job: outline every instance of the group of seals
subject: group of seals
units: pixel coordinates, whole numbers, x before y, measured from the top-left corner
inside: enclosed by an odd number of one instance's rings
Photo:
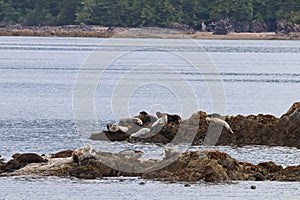
[[[39,163],[48,162],[48,160],[42,157],[42,156],[35,153],[16,153],[11,157],[14,159],[12,159],[7,162],[0,161],[0,172],[12,172],[16,170],[20,169],[24,167],[28,164],[33,163]]]
[[[167,114],[164,114],[152,124],[150,128],[143,128],[136,132],[130,135],[130,138],[134,138],[132,137],[139,138],[147,138],[152,136],[160,132],[164,126],[168,123],[168,119]]]
[[[146,126],[148,126],[154,123],[157,119],[157,117],[150,115],[145,111],[141,111],[138,116],[135,116],[134,119],[140,121],[137,119],[140,119],[142,123],[141,125]],[[140,125],[140,123],[137,124]]]
[[[179,125],[182,121],[181,117],[176,114],[171,114],[159,112],[155,112],[157,117],[150,115],[145,111],[141,111],[138,116],[133,116],[135,117],[129,118],[121,119],[119,124],[107,124],[107,130],[112,133],[118,133],[116,132],[126,133],[130,135],[129,139],[130,138],[147,138],[152,136],[160,132],[166,124],[170,123]],[[205,119],[207,123],[212,126],[221,126],[225,128],[228,132],[233,133],[233,132],[229,125],[225,120],[221,119],[221,116],[216,114],[212,114],[211,117],[208,117]],[[142,127],[138,128],[132,129],[133,125],[138,125],[135,127]]]

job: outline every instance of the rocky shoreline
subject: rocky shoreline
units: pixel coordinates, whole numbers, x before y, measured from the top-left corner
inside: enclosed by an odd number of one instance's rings
[[[225,34],[214,34],[213,30],[212,32],[200,31],[195,31],[189,28],[175,27],[161,28],[155,27],[133,28],[111,27],[107,27],[88,25],[82,24],[80,25],[54,26],[23,26],[19,25],[9,26],[0,27],[0,36],[32,36],[55,37],[89,37],[108,38],[112,37],[121,38],[175,38],[198,39],[223,39],[234,40],[241,39],[246,40],[250,39],[259,40],[296,40],[300,39],[300,32],[288,32],[278,31],[277,33],[273,32],[229,32]]]

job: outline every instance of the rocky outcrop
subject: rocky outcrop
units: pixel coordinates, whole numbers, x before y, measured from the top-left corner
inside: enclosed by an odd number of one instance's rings
[[[71,37],[110,37],[114,35],[115,33],[109,29],[105,27],[102,27],[90,26],[83,24],[79,24],[81,25],[77,25],[55,26],[28,26],[16,25],[12,26],[0,27],[0,35],[11,36],[50,36]]]
[[[233,28],[235,32],[239,33],[242,32],[250,32],[257,33],[264,32],[268,32],[268,28],[267,24],[263,22],[259,22],[255,21],[249,22],[235,21],[237,22],[231,22]]]
[[[246,21],[242,21],[224,20],[220,20],[219,22],[210,25],[207,30],[212,30],[213,32],[213,34],[221,35],[225,35],[229,33],[230,32],[244,33],[246,32],[257,33],[264,32],[268,32],[268,28],[267,24],[263,22],[251,21],[252,22]]]
[[[177,22],[173,23],[172,23],[168,25],[168,28],[171,29],[175,30],[180,31],[187,34],[194,34],[195,32],[195,30],[191,27],[185,24],[175,23]]]
[[[277,34],[281,34],[285,35],[289,34],[293,32],[300,32],[300,24],[296,24],[291,22],[281,21],[280,20],[277,24],[276,34],[277,32]]]
[[[215,144],[218,145],[234,145],[236,146],[251,145],[287,146],[300,148],[300,102],[296,102],[282,117],[278,118],[274,116],[266,114],[252,115],[245,116],[241,115],[224,117],[224,119],[230,126],[234,133],[232,134],[225,129],[223,129]],[[208,117],[219,115],[210,115],[202,111],[194,113],[188,120],[183,120],[180,124],[172,122],[170,122],[163,127],[157,134],[147,138],[130,138],[130,134],[137,131],[143,127],[136,126],[130,129],[128,133],[120,133],[122,132],[112,133],[108,131],[104,131],[101,133],[91,135],[90,139],[95,140],[108,139],[112,141],[147,142],[162,143],[176,142],[174,143],[186,142],[192,140],[192,145],[199,145],[204,143],[207,137],[209,126],[205,120]],[[121,124],[127,126],[131,126],[128,124]],[[149,128],[149,125],[144,127]]]
[[[213,34],[218,35],[227,35],[231,30],[232,32],[232,26],[229,22],[225,20],[222,20],[220,21],[215,24],[214,25],[214,29]]]
[[[166,181],[187,182],[196,182],[200,181],[213,182],[218,182],[236,180],[244,181],[242,180],[260,181],[265,180],[288,181],[300,181],[300,166],[293,166],[285,168],[272,162],[266,162],[256,165],[244,162],[240,162],[225,153],[216,151],[203,151],[187,152],[170,157],[166,156],[161,160],[145,160],[140,158],[138,151],[133,151],[133,154],[123,153],[95,152],[94,157],[89,157],[82,161],[80,165],[73,160],[72,157],[65,157],[64,153],[59,152],[55,158],[51,155],[45,157],[48,161],[45,163],[32,163],[24,165],[20,168],[18,167],[7,169],[9,164],[15,161],[11,160],[6,163],[1,163],[0,168],[0,176],[47,176],[70,177],[74,177],[86,179],[93,179],[105,177],[117,177],[121,176],[140,177],[146,179]],[[153,166],[162,162],[167,162],[170,160],[169,164],[157,170],[152,170]],[[56,157],[61,154],[63,157]]]

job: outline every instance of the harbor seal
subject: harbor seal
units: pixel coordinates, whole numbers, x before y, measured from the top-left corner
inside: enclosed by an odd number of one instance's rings
[[[118,125],[116,124],[107,124],[107,130],[113,133],[115,133],[119,131],[125,133],[127,133],[129,129],[127,127]]]
[[[141,126],[143,126],[143,122],[140,118],[136,117],[135,117],[131,119],[133,120],[133,122],[138,125]]]
[[[12,156],[15,162],[16,161],[18,163],[26,164],[30,163],[34,163],[47,162],[48,160],[43,158],[39,155],[35,153],[27,153],[19,154],[21,153],[17,153]]]
[[[67,158],[72,156],[73,150],[64,150],[57,153],[53,154],[51,154],[51,158]]]
[[[135,118],[139,118],[142,121],[142,125],[147,126],[153,124],[157,119],[157,117],[150,115],[145,111],[141,111],[138,116],[133,117]]]
[[[182,121],[181,117],[179,115],[175,114],[162,113],[158,111],[157,110],[156,115],[159,119],[160,118],[164,115],[167,115],[168,121],[168,123],[174,122],[172,123],[180,124]]]
[[[153,133],[157,133],[161,131],[164,126],[168,123],[168,118],[167,114],[163,114],[156,122],[155,121],[151,127],[151,128],[150,132]]]
[[[147,138],[152,136],[153,135],[148,133],[150,133],[150,129],[148,128],[143,128],[138,131],[130,135],[130,138]]]
[[[81,162],[86,159],[91,158],[95,158],[95,154],[92,148],[88,143],[86,146],[82,147],[79,148],[74,151],[73,150],[72,157],[73,161],[77,163],[79,164],[77,165],[81,165]]]
[[[218,126],[222,126],[222,127],[226,128],[227,131],[233,134],[233,132],[228,123],[225,121],[219,118],[210,118],[208,117],[204,120],[206,120],[207,124],[212,125]]]

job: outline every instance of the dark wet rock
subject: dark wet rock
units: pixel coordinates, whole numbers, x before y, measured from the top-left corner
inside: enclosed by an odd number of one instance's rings
[[[130,135],[126,133],[120,132],[122,131],[114,132],[107,131],[103,131],[100,133],[96,133],[91,135],[89,139],[94,140],[108,140],[112,142],[119,141],[123,141],[128,140]]]
[[[279,165],[277,165],[273,162],[262,162],[264,163],[259,163],[258,166],[260,166],[267,170],[267,171],[271,173],[275,173],[275,172],[283,170],[283,167]]]
[[[279,175],[277,178],[276,176],[274,180],[281,181],[300,181],[300,165],[296,166],[290,166],[286,168],[280,173],[278,173]]]
[[[91,179],[102,178],[105,173],[107,176],[112,175],[112,170],[107,170],[107,167],[104,167],[103,164],[92,158],[84,160],[83,160],[81,165],[79,166],[73,166],[69,171],[69,176],[72,176],[78,178]]]
[[[143,182],[140,182],[139,185],[145,185],[147,183]]]
[[[266,115],[260,114],[256,116],[254,115],[245,116],[241,115],[233,116],[226,116],[225,120],[230,126],[235,134],[227,134],[225,128],[222,132],[216,145],[235,145],[239,146],[248,145],[260,145],[279,146],[283,146],[300,147],[300,128],[299,124],[300,120],[300,103],[295,103],[287,113],[280,118],[270,115]],[[199,122],[199,128],[196,136],[193,143],[196,144],[201,144],[201,142],[205,137],[207,132],[208,126],[204,122],[205,118],[210,115],[203,112],[197,112],[200,117]]]
[[[241,163],[236,160],[225,153],[217,152],[213,151],[207,152],[190,152],[184,153],[179,156],[178,160],[173,163],[165,168],[154,172],[143,174],[143,178],[172,181],[196,182],[200,181],[215,182],[233,180],[250,180],[254,181],[271,180],[295,180],[299,179],[299,168],[293,167],[289,167],[284,169],[280,166],[274,167],[273,165],[272,169],[276,171],[269,171],[262,166],[256,165],[249,163]],[[281,173],[287,171],[288,176],[282,176]],[[296,178],[291,179],[294,175]]]
[[[256,186],[255,185],[251,185],[250,188],[250,189],[254,189],[252,190],[256,189]]]
[[[170,141],[167,138],[160,134],[156,134],[151,137],[147,138],[131,138],[127,141],[132,142],[137,142],[152,143],[157,143],[166,144]]]

